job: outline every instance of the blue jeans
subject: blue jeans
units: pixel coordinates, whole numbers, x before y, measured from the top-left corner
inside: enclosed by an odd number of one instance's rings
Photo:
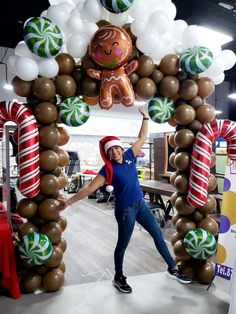
[[[171,255],[164,240],[160,227],[154,215],[146,203],[144,199],[122,210],[115,210],[115,215],[118,225],[118,239],[114,254],[115,271],[117,276],[123,275],[123,261],[126,248],[127,248],[133,232],[136,221],[151,235],[154,241],[156,248],[170,268],[175,268],[176,264]]]

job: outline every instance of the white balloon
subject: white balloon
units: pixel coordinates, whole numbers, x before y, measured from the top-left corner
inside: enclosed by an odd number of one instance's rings
[[[81,34],[87,42],[88,43],[90,42],[91,38],[94,34],[99,28],[95,23],[89,22],[88,21],[84,23],[84,26],[81,32]]]
[[[15,66],[15,71],[16,75],[22,79],[22,80],[29,81],[33,80],[37,77],[39,73],[39,69],[37,64],[36,61],[33,60],[27,57],[21,57],[16,61]]]
[[[40,16],[42,17],[46,17],[47,15],[47,10],[45,10],[41,12]]]
[[[173,21],[170,25],[169,31],[175,41],[177,41],[181,39],[182,37],[183,32],[188,26],[188,24],[183,20],[175,20],[177,21]]]
[[[9,71],[15,74],[15,66],[16,62],[20,57],[16,55],[10,55],[7,60],[7,67]]]
[[[175,4],[171,2],[168,4],[168,8],[166,12],[167,15],[170,20],[174,20],[174,19],[176,16],[177,10],[175,5],[173,5]]]
[[[220,56],[223,60],[224,62],[224,70],[228,70],[232,68],[235,65],[236,59],[235,53],[232,50],[226,49],[221,52]]]
[[[174,48],[174,52],[178,55],[180,55],[184,52],[184,48],[181,44],[177,43]]]
[[[103,11],[103,7],[100,1],[96,0],[86,0],[83,5],[83,11],[85,15],[88,20],[93,22],[95,23],[102,19]]]
[[[156,60],[161,60],[167,53],[167,48],[166,44],[163,40],[159,40],[157,43],[156,47],[155,45],[155,49],[152,53],[153,58]]]
[[[67,21],[66,24],[67,29],[70,34],[77,34],[82,31],[84,25],[81,17],[80,14],[75,15],[75,14],[71,16],[70,16]]]
[[[131,24],[131,31],[135,36],[139,36],[145,31],[146,27],[146,21],[141,20],[139,19],[135,19]]]
[[[58,73],[59,69],[59,66],[57,62],[54,58],[50,58],[48,59],[44,59],[38,62],[39,71],[39,75],[43,76],[44,77],[51,78],[55,77]]]
[[[66,2],[62,2],[60,5],[61,8],[69,15],[74,8],[75,8],[75,4],[74,3]]]
[[[214,56],[212,63],[209,68],[205,71],[206,74],[212,77],[214,77],[220,75],[224,70],[224,62],[222,58],[220,57],[222,56],[216,56],[215,58]]]
[[[55,5],[65,1],[66,0],[48,0],[50,4],[51,5]]]
[[[219,85],[220,84],[224,81],[225,77],[225,75],[226,74],[222,73],[220,75],[213,77],[210,78],[213,80],[213,81],[215,85]]]
[[[62,27],[66,22],[68,18],[68,12],[62,9],[64,8],[58,4],[59,5],[51,5],[47,10],[47,17],[55,24],[60,27]]]
[[[15,51],[15,55],[17,55],[21,57],[28,57],[32,58],[32,54],[30,50],[28,48],[24,41],[20,41],[15,48],[14,53]]]
[[[155,48],[156,50],[156,46],[159,40],[158,39],[157,34],[154,33],[150,31],[147,31],[142,34],[142,35],[137,38],[136,45],[138,49],[144,53],[150,54]]]
[[[116,26],[121,26],[127,23],[129,15],[128,14],[126,10],[125,12],[117,14],[109,12],[108,16],[111,23],[112,24]]]
[[[160,11],[154,11],[150,16],[148,21],[147,28],[154,29],[157,34],[161,35],[167,31],[170,25],[170,21],[168,17],[164,12]]]
[[[78,35],[76,36],[72,36],[69,38],[68,38],[66,46],[67,48],[68,53],[73,57],[76,58],[80,58],[84,56],[87,50],[87,45],[86,41],[82,36]]]
[[[184,29],[182,36],[182,43],[185,48],[193,48],[194,46],[198,46],[201,41],[201,33],[199,27],[195,25],[191,25]]]
[[[139,0],[135,0],[137,1],[134,1],[129,10],[129,14],[135,19],[140,18],[141,20],[143,16],[148,13],[148,8],[150,4],[148,4],[146,3],[150,1]]]

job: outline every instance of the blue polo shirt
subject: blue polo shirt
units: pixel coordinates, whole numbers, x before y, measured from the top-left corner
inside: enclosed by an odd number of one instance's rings
[[[138,179],[138,175],[136,167],[136,159],[131,148],[124,152],[123,156],[123,160],[122,165],[112,160],[113,176],[112,184],[114,188],[115,200],[115,205],[116,209],[124,209],[138,201],[142,200],[143,196],[143,193],[140,186]],[[105,171],[105,165],[99,170],[99,174],[106,178]]]

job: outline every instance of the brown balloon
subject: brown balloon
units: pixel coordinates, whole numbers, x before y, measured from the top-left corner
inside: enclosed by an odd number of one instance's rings
[[[171,97],[178,93],[179,89],[179,82],[177,78],[173,76],[165,76],[160,83],[159,90],[161,95],[162,95],[166,97]]]
[[[174,253],[176,257],[180,260],[187,260],[191,259],[191,256],[186,252],[184,247],[183,242],[182,240],[177,240],[174,245],[173,248]]]
[[[62,149],[58,149],[58,152],[57,153],[59,157],[59,166],[62,167],[66,166],[69,162],[69,155],[66,151]]]
[[[53,81],[48,78],[42,77],[39,78],[34,80],[34,81],[32,84],[32,90],[35,97],[42,100],[48,101],[55,96],[56,92],[56,88]]]
[[[177,266],[183,274],[190,278],[193,278],[194,274],[194,269],[192,264],[190,260],[186,261],[181,261],[177,262]]]
[[[203,214],[199,211],[195,209],[195,210],[191,216],[194,221],[194,222],[198,223],[199,222],[203,219]]]
[[[196,119],[200,121],[203,124],[209,123],[213,121],[215,118],[216,113],[215,112],[215,108],[212,106],[208,104],[202,104],[196,111]]]
[[[35,269],[36,273],[41,276],[45,274],[50,270],[52,270],[44,265],[39,265],[41,266],[36,266]]]
[[[80,83],[85,75],[85,73],[81,66],[82,65],[77,65],[75,69],[72,74],[72,76],[78,84],[79,83]]]
[[[52,148],[58,145],[59,139],[59,133],[57,129],[53,125],[49,125],[47,126],[41,127],[39,131],[39,141],[40,145],[45,147],[48,148]]]
[[[71,74],[75,69],[75,62],[73,57],[67,53],[59,53],[55,58],[59,66],[59,74]]]
[[[175,192],[171,195],[170,200],[170,201],[173,207],[175,207],[175,202],[178,197],[182,195],[181,194],[177,192]]]
[[[66,229],[67,225],[67,220],[64,216],[60,216],[59,220],[57,222],[61,227],[62,231],[64,231]]]
[[[40,164],[41,169],[48,171],[52,170],[57,167],[58,167],[59,163],[59,157],[57,153],[52,150],[47,150],[40,152],[39,158],[40,162]]]
[[[21,97],[29,97],[31,95],[31,91],[32,81],[25,81],[16,76],[15,76],[12,81],[13,90],[15,94]]]
[[[58,266],[58,270],[59,268],[64,274],[66,270],[66,266],[64,262],[63,262]]]
[[[202,206],[198,208],[199,212],[203,214],[203,215],[207,215],[207,214],[212,212],[216,209],[217,205],[216,200],[213,196],[209,195],[208,194],[206,201],[206,203]]]
[[[189,215],[193,213],[195,208],[190,205],[189,204],[187,201],[186,197],[182,196],[181,196],[177,198],[175,202],[175,207],[177,211],[180,215]]]
[[[183,218],[178,219],[176,223],[176,228],[177,232],[183,236],[185,236],[187,232],[191,231],[195,229],[196,229],[196,224],[191,220],[185,217],[181,217]]]
[[[199,265],[195,271],[196,277],[199,282],[203,284],[209,284],[213,279],[215,275],[214,266],[215,265],[211,262],[207,261],[207,262],[201,265]]]
[[[169,158],[169,161],[170,165],[174,168],[176,168],[174,162],[175,156],[175,152],[171,153],[171,154]]]
[[[63,252],[64,253],[67,247],[67,243],[65,239],[63,238],[61,238],[61,240],[59,244],[56,246],[60,247]]]
[[[202,228],[210,232],[215,236],[218,234],[218,228],[219,230],[217,222],[212,218],[208,217],[207,217],[205,218],[201,221],[198,224],[198,228]]]
[[[61,172],[59,176],[58,175],[59,185],[59,190],[64,189],[67,185],[68,181],[68,177],[66,173],[65,172]]]
[[[67,130],[63,127],[58,127],[59,135],[60,133],[58,145],[61,146],[66,145],[64,144],[68,143],[70,136],[68,130]]]
[[[62,286],[64,282],[64,274],[61,269],[55,268],[50,271],[43,276],[43,280],[42,284],[44,289],[48,292],[55,292],[59,290]]]
[[[180,171],[185,171],[189,170],[190,166],[190,164],[191,158],[189,153],[187,152],[180,152],[175,155],[174,162],[175,168],[176,168]]]
[[[181,82],[187,79],[187,74],[186,73],[182,71],[177,71],[179,72],[175,75],[177,79]]]
[[[21,199],[17,204],[17,212],[21,217],[25,218],[29,218],[34,216],[37,212],[38,205],[31,199],[29,198],[23,198],[25,199]]]
[[[157,90],[157,88],[154,82],[149,78],[144,77],[144,78],[139,79],[134,88],[135,93],[139,99],[147,100],[153,97],[155,94]]]
[[[59,167],[57,167],[51,171],[51,175],[52,174],[58,177],[60,174],[62,170],[61,167],[57,166]]]
[[[176,221],[177,223],[178,219],[182,218],[181,217],[178,213],[174,213],[174,215],[172,217],[172,222],[173,226],[176,226]]]
[[[174,113],[174,118],[177,123],[183,125],[187,125],[191,123],[192,123],[196,116],[196,113],[193,107],[189,105],[185,104],[184,104],[177,107]]]
[[[150,78],[154,81],[155,84],[157,84],[161,82],[163,78],[163,74],[160,70],[156,69],[155,69],[152,74]]]
[[[171,238],[171,243],[173,247],[174,245],[177,241],[182,239],[182,236],[178,233],[177,232],[173,234]]]
[[[168,138],[168,142],[171,147],[174,148],[177,146],[174,140],[174,138],[175,134],[173,133],[172,132]]]
[[[76,82],[72,76],[65,74],[63,74],[56,77],[55,82],[56,90],[59,95],[66,98],[72,96],[76,94],[76,90],[77,86],[76,87]]]
[[[215,90],[215,85],[212,79],[208,77],[202,77],[197,81],[198,89],[198,95],[203,98],[206,98],[213,94]]]
[[[161,61],[159,65],[159,68],[164,75],[176,75],[179,71],[179,59],[177,55],[173,54],[169,54],[167,55],[161,59]]]
[[[18,235],[19,237],[23,237],[23,236],[33,232],[38,232],[38,228],[33,224],[29,222],[27,222],[23,223],[19,228],[18,231]]]
[[[200,131],[202,127],[202,124],[197,120],[193,120],[188,126],[187,124],[187,128],[191,130],[194,134],[198,133],[198,131]]]
[[[135,72],[134,72],[130,74],[129,77],[131,84],[134,85],[138,82],[139,78],[138,74]]]
[[[57,267],[61,264],[63,256],[63,252],[60,247],[56,246],[53,246],[53,250],[52,253],[50,257],[44,265],[48,267]]]
[[[56,121],[57,119],[58,114],[57,109],[55,105],[49,102],[43,102],[35,106],[34,114],[38,122],[46,124],[50,124]]]
[[[96,70],[97,66],[93,61],[88,52],[82,59],[81,63],[82,67],[85,71],[88,69],[93,69],[95,68]]]
[[[193,99],[197,96],[198,92],[198,86],[196,82],[192,80],[188,79],[186,79],[180,84],[179,93],[180,98],[184,99],[185,100],[191,100]]]
[[[45,234],[47,235],[53,245],[54,244],[59,243],[61,239],[62,231],[61,226],[56,222],[50,222],[48,223],[42,227],[40,231]]]
[[[35,272],[31,270],[29,271],[21,277],[20,282],[20,287],[22,292],[25,293],[32,293],[39,289],[41,285],[42,279],[40,275],[39,275]]]
[[[43,219],[53,221],[57,221],[59,217],[59,211],[56,209],[58,205],[59,206],[60,202],[55,199],[53,199],[49,198],[51,199],[46,199],[40,204],[38,209],[40,217]]]
[[[43,193],[38,193],[33,199],[33,201],[37,203],[38,204],[42,202],[45,198],[45,195],[41,194]]]
[[[186,148],[192,145],[194,141],[195,136],[193,132],[191,130],[187,129],[182,129],[178,131],[175,134],[174,140],[178,147],[182,148]]]
[[[217,181],[215,176],[211,173],[209,173],[209,179],[208,188],[208,192],[211,192],[215,190],[217,186]]]
[[[189,184],[187,176],[184,174],[178,174],[174,182],[174,186],[179,193],[187,193],[188,189],[188,182]]]
[[[40,189],[41,193],[45,194],[46,195],[50,195],[56,192],[59,188],[59,184],[58,177],[55,176],[51,174],[46,174],[42,176],[41,175],[40,182]]]
[[[178,172],[173,172],[172,174],[171,172],[170,178],[170,182],[172,186],[174,186],[174,182],[178,174]]]
[[[201,104],[202,106],[203,101],[201,97],[197,95],[196,97],[192,99],[189,103],[194,109],[197,109]]]
[[[81,86],[81,90],[82,94],[87,96],[90,97],[95,97],[99,95],[100,87],[99,83],[96,79],[88,78],[90,77],[85,77],[82,81]]]
[[[138,63],[138,67],[136,71],[137,73],[140,77],[148,77],[152,74],[155,69],[155,65],[153,59],[147,55],[143,54],[137,59]]]

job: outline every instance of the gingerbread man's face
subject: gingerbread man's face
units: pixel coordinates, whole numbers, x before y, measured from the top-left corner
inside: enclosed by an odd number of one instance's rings
[[[110,25],[111,26],[105,26],[99,29],[94,35],[90,44],[89,51],[90,55],[95,62],[100,66],[106,69],[115,69],[125,64],[131,54],[132,50],[132,42],[127,32],[122,28]]]

